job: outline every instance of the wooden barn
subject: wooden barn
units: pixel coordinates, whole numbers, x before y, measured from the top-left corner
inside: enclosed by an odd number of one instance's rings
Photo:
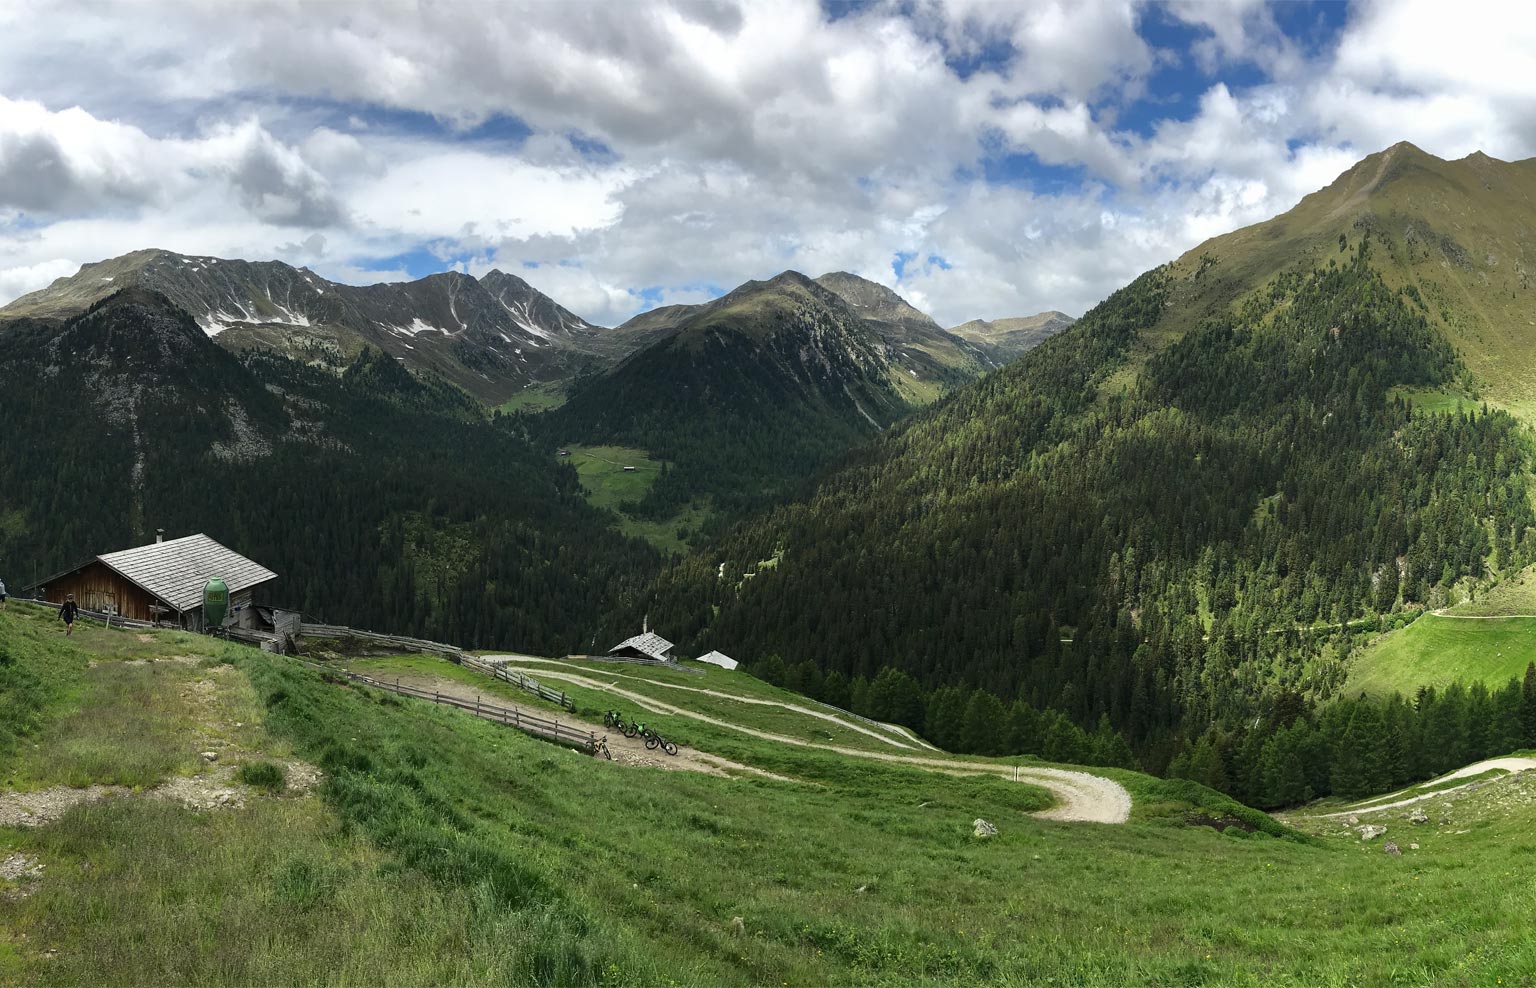
[[[38,598],[59,604],[71,593],[82,609],[116,614],[130,619],[168,623],[194,630],[203,630],[202,608],[204,587],[214,576],[225,581],[231,598],[225,626],[252,628],[260,621],[252,600],[254,589],[276,579],[276,574],[203,535],[199,534],[101,555],[32,588]]]

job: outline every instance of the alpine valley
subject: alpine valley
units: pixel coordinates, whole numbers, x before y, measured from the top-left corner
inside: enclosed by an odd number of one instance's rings
[[[17,592],[98,553],[202,531],[279,573],[265,601],[303,613],[284,656],[181,630],[115,627],[14,598],[0,620],[0,985],[121,983],[1474,985],[1536,981],[1529,892],[1519,880],[1536,817],[1536,524],[1536,160],[1441,159],[1404,142],[1368,156],[1279,216],[1214,238],[1130,281],[1082,315],[985,313],[947,330],[890,287],[851,273],[767,272],[702,304],[658,306],[612,328],[588,323],[514,274],[448,272],[405,283],[347,286],[288,265],[145,250],[92,264],[0,309],[0,557]]]

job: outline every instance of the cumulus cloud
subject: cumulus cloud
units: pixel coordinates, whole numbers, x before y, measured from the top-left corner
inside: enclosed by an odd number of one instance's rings
[[[1536,23],[1516,9],[1464,9],[1411,0],[1354,7],[1341,34],[1321,47],[1295,43],[1259,0],[1148,6],[1138,0],[1004,4],[981,0],[894,0],[830,11],[814,0],[672,1],[615,8],[604,4],[261,4],[92,7],[21,1],[0,6],[0,302],[92,259],[149,245],[198,253],[283,258],[345,281],[405,277],[400,257],[429,254],[478,274],[496,265],[517,273],[588,319],[612,324],[653,302],[690,301],[781,270],[850,270],[894,286],[948,324],[1056,308],[1078,313],[1139,272],[1212,236],[1282,211],[1366,154],[1406,138],[1447,157],[1479,149],[1510,159],[1536,151]],[[1185,74],[1185,110],[1132,133],[1116,124],[1170,65]],[[1158,51],[1143,35],[1152,15],[1193,26],[1197,39],[1182,52]],[[1073,177],[1043,185],[1024,174],[988,181],[989,167],[1008,154]]]

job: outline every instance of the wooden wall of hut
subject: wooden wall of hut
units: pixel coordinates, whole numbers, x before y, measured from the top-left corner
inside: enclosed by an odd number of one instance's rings
[[[167,611],[155,613],[150,609],[153,601],[149,594],[98,561],[89,564],[81,569],[55,579],[43,588],[44,599],[60,604],[71,592],[80,608],[96,611],[112,610],[125,617],[137,620],[175,620],[175,613]]]

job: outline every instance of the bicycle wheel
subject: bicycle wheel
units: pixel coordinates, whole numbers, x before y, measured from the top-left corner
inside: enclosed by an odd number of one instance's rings
[[[604,758],[611,761],[613,757],[609,749],[605,743],[601,748],[601,753]]]
[[[679,749],[677,744],[669,741],[663,743],[662,748],[668,755],[675,756],[678,754]]]
[[[628,725],[623,729],[623,733],[626,738],[634,738],[638,732],[634,725]]]
[[[645,745],[646,749],[655,749],[658,745],[658,740],[654,734],[646,738]]]

